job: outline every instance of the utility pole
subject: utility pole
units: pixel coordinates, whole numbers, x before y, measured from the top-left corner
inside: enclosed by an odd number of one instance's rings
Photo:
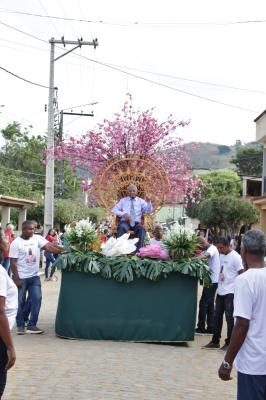
[[[77,41],[66,41],[63,36],[60,40],[56,40],[52,37],[49,41],[51,46],[50,51],[50,66],[49,87],[48,110],[48,126],[47,141],[48,161],[46,167],[45,197],[44,212],[44,234],[46,235],[49,229],[53,228],[54,216],[54,105],[55,99],[54,99],[56,87],[55,89],[54,84],[54,63],[61,58],[83,45],[89,45],[95,48],[99,45],[98,44],[97,38],[91,42],[85,42],[82,38]],[[54,58],[55,50],[55,44],[63,44],[64,46],[69,45],[73,45],[76,46],[56,58]]]

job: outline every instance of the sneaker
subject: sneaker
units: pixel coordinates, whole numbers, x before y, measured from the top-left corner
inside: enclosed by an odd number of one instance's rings
[[[31,334],[40,334],[44,333],[44,331],[40,329],[36,326],[29,326],[31,327],[27,327],[26,332],[26,333]]]
[[[202,336],[206,334],[206,330],[205,329],[197,328],[195,330],[195,335],[197,335]]]
[[[52,281],[56,282],[58,279],[56,275],[52,275],[54,276],[50,277],[50,281]]]
[[[229,345],[225,343],[220,349],[220,350],[224,351],[228,351],[227,350],[229,346]]]
[[[25,332],[25,328],[23,327],[17,327],[17,332],[16,330],[17,335],[23,335],[27,332]]]
[[[218,344],[211,341],[211,342],[201,348],[204,349],[218,349],[220,348],[220,344],[218,342]]]

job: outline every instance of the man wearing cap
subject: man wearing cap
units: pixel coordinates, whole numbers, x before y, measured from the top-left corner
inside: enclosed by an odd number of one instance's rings
[[[152,211],[152,207],[151,200],[149,195],[146,196],[146,201],[143,199],[137,196],[138,188],[132,184],[128,186],[127,191],[128,196],[123,198],[116,204],[112,210],[113,213],[120,218],[120,222],[117,229],[117,237],[121,236],[130,230],[134,231],[135,235],[139,238],[139,240],[136,246],[138,251],[144,244],[145,230],[141,222],[142,216],[143,213],[150,214]]]

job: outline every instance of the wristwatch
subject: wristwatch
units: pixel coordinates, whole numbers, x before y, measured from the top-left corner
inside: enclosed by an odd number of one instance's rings
[[[227,362],[228,361],[223,360],[222,364],[224,369],[231,370],[232,369],[232,365]]]

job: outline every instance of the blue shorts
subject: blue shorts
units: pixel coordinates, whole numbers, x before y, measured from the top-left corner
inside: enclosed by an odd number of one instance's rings
[[[266,375],[251,375],[245,374],[238,372],[237,398],[237,400],[266,400]]]

